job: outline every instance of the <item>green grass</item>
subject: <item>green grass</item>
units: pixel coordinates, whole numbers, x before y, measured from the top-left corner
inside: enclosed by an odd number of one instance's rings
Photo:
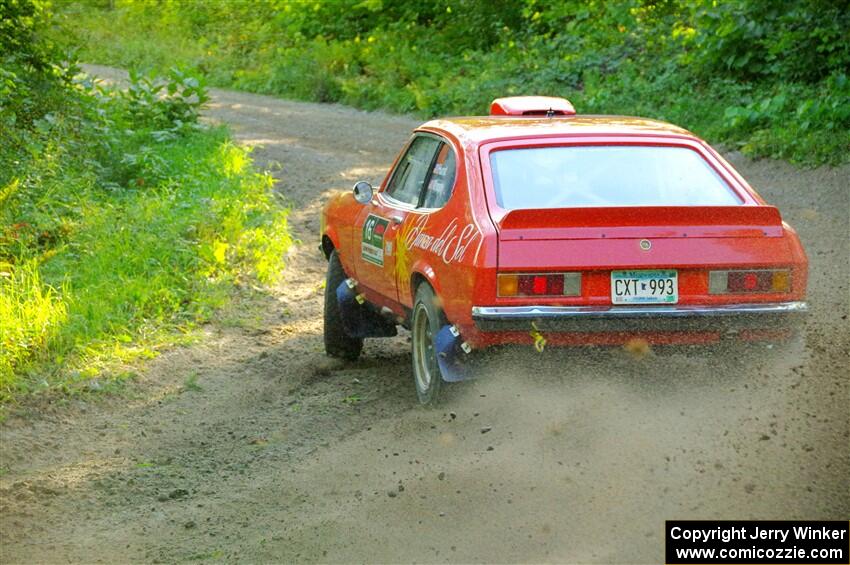
[[[286,211],[271,196],[271,176],[255,172],[246,149],[233,145],[225,128],[198,131],[153,147],[149,157],[158,164],[157,181],[149,186],[141,176],[134,189],[104,190],[95,177],[67,168],[68,176],[40,178],[41,195],[34,201],[19,201],[12,214],[20,231],[7,233],[5,237],[22,239],[28,226],[40,226],[27,248],[33,257],[19,264],[5,263],[0,274],[0,400],[21,392],[72,387],[77,382],[109,374],[117,365],[153,355],[162,347],[185,340],[193,328],[227,303],[234,283],[255,278],[262,282],[273,282],[282,265],[282,258],[290,241],[286,226]],[[54,239],[46,249],[33,249],[42,234]]]
[[[198,374],[195,372],[193,372],[187,376],[182,387],[181,392],[203,392],[203,388],[197,382],[198,378]]]
[[[66,321],[68,316],[67,306],[53,288],[43,283],[36,262],[31,260],[13,269],[11,265],[5,265],[0,273],[0,390],[10,388],[14,383],[13,368],[23,364],[31,352],[44,348]]]

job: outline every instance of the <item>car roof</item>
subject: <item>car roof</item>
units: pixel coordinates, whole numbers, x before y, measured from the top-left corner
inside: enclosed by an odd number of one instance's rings
[[[483,116],[440,118],[424,123],[419,129],[441,130],[454,136],[461,142],[470,142],[480,144],[501,139],[526,138],[565,135],[645,135],[686,137],[693,139],[698,139],[692,133],[675,125],[655,120],[636,117],[608,115],[574,115],[561,117],[523,116]]]

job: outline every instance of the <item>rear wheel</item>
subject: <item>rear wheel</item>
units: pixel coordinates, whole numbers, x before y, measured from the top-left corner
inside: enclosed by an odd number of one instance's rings
[[[326,354],[332,357],[350,360],[356,360],[362,351],[363,343],[362,338],[355,338],[348,335],[344,328],[336,294],[337,289],[347,278],[337,253],[334,249],[329,257],[324,298],[324,342]]]
[[[422,283],[416,291],[411,321],[412,341],[412,356],[414,384],[419,402],[424,405],[435,405],[439,400],[442,383],[442,376],[437,360],[434,340],[441,327],[446,323],[445,318],[441,310],[437,305],[436,295],[428,284]]]

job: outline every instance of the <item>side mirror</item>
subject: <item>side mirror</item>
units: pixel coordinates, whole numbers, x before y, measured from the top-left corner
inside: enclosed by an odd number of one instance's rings
[[[356,201],[364,205],[372,201],[373,193],[373,187],[367,181],[359,181],[354,185],[353,190],[354,197]]]

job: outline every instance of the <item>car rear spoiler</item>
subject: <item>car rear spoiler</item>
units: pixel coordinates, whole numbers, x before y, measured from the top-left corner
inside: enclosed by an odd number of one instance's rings
[[[635,237],[650,236],[652,231],[656,237],[687,237],[690,230],[692,237],[709,236],[778,236],[782,234],[782,220],[777,207],[763,205],[743,206],[684,206],[526,209],[509,211],[500,224],[500,239],[545,239],[554,238],[629,237],[635,232]]]

